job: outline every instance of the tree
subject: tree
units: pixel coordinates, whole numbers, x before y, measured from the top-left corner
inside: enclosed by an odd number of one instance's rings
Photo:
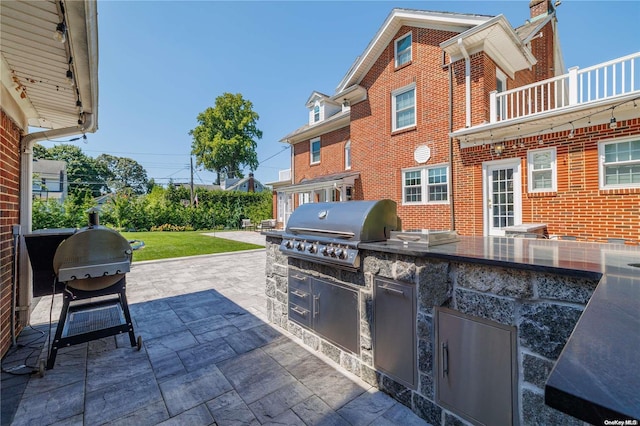
[[[108,169],[91,157],[84,154],[80,148],[74,145],[63,144],[47,148],[37,145],[34,148],[34,158],[65,161],[67,166],[66,170],[69,187],[69,193],[75,196],[79,199],[83,199],[86,193],[94,197],[100,196],[103,191],[107,189],[106,179],[109,174]]]
[[[135,194],[143,194],[147,192],[148,188],[148,183],[147,172],[139,163],[132,159],[124,157],[118,157],[107,154],[102,154],[95,159],[102,166],[108,170],[107,184],[113,191],[118,193],[125,189],[129,188]]]
[[[257,140],[262,138],[262,132],[256,127],[259,116],[253,109],[253,104],[249,101],[244,99],[241,94],[226,93],[217,97],[213,108],[209,107],[197,117],[199,125],[189,132],[192,137],[192,154],[196,156],[197,166],[203,165],[205,169],[216,172],[218,184],[222,175],[232,178],[237,177],[243,177],[242,169],[247,165],[251,171],[257,169],[258,165],[256,150]]]

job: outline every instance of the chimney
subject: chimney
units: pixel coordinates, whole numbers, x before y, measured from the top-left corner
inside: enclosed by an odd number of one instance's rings
[[[253,173],[249,173],[248,186],[247,192],[255,192],[254,175]]]
[[[550,0],[531,0],[529,4],[530,12],[530,19],[535,18],[542,15],[543,16],[553,11],[553,7]]]

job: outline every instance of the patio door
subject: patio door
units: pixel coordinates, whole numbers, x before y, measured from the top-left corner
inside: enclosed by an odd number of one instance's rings
[[[504,227],[521,224],[522,216],[521,169],[520,159],[507,159],[483,163],[484,189],[484,231],[484,235],[505,236]]]

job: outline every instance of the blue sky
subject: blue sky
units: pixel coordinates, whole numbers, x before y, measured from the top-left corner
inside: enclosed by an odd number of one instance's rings
[[[225,92],[239,93],[252,102],[260,118],[257,126],[264,132],[257,149],[260,166],[254,175],[263,183],[277,181],[279,170],[290,168],[290,149],[278,140],[306,122],[309,116],[304,104],[313,90],[331,95],[353,62],[363,51],[394,7],[491,15],[504,14],[513,27],[521,26],[529,16],[528,1],[334,1],[230,2],[208,1],[126,1],[98,0],[99,55],[99,130],[79,145],[86,154],[94,157],[104,153],[136,159],[159,184],[166,184],[170,178],[177,182],[188,182],[191,139],[188,132],[197,125],[196,116],[215,103],[215,98]],[[586,67],[638,51],[640,47],[638,32],[640,1],[578,1],[564,0],[557,10],[560,38],[566,67]],[[194,177],[195,183],[213,183],[214,173],[198,169]]]

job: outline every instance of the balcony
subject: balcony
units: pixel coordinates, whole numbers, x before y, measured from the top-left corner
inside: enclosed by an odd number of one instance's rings
[[[494,91],[490,93],[490,117],[489,122],[456,131],[451,135],[463,141],[463,146],[469,146],[469,139],[480,140],[521,136],[554,131],[569,130],[582,124],[594,124],[608,123],[614,112],[618,120],[635,117],[634,106],[640,102],[640,51],[629,55],[583,69],[574,66],[566,74],[524,86],[501,92]]]

